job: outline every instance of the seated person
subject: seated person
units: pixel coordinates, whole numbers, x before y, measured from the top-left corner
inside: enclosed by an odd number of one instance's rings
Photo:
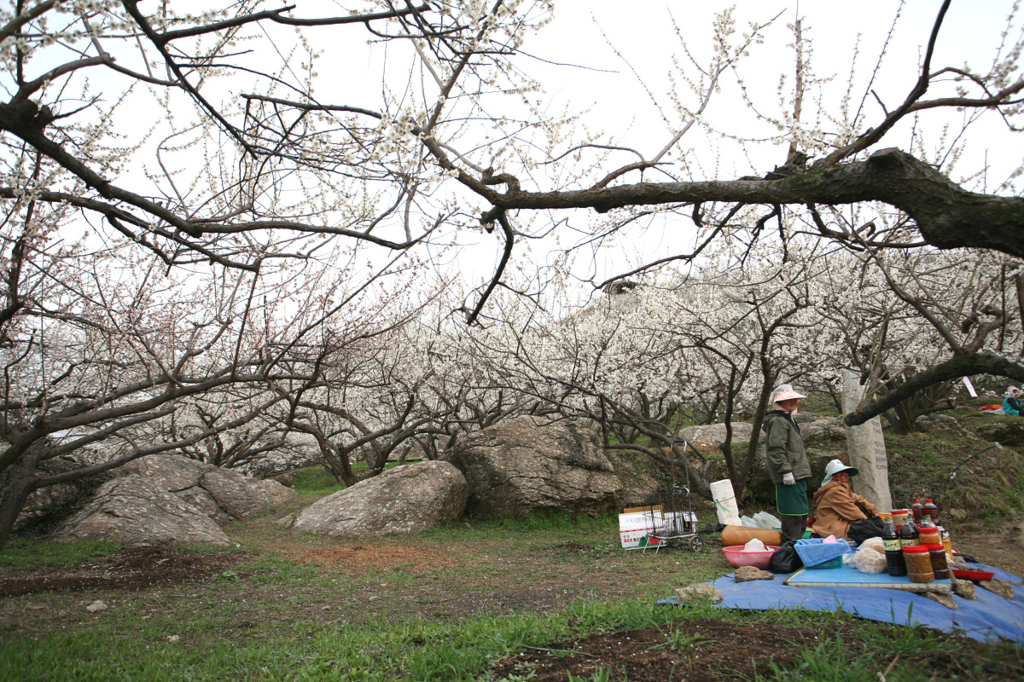
[[[814,533],[822,537],[833,535],[839,538],[856,541],[858,545],[870,537],[882,537],[883,523],[877,512],[877,508],[863,497],[852,493],[849,483],[850,477],[858,474],[858,469],[844,465],[841,460],[836,459],[829,462],[826,468],[826,475],[814,497],[817,508],[815,521],[812,527]]]
[[[1010,386],[1007,392],[1003,405],[1003,412],[1008,415],[1023,416],[1020,400],[1021,390],[1014,386]]]

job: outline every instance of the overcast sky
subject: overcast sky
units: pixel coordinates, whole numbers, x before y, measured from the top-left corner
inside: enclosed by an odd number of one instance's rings
[[[679,119],[663,121],[654,102],[670,112],[669,89],[674,57],[693,73],[675,31],[677,26],[692,57],[706,65],[712,57],[714,15],[730,5],[712,2],[646,2],[625,4],[608,0],[566,0],[557,2],[554,22],[525,44],[524,51],[537,59],[519,59],[527,71],[544,84],[551,110],[589,111],[583,119],[591,131],[605,131],[618,142],[651,157],[678,131]],[[763,24],[777,17],[764,31],[764,43],[753,47],[737,69],[758,109],[771,116],[782,112],[779,93],[780,75],[787,79],[781,94],[790,98],[795,68],[791,25],[799,14],[803,19],[804,38],[811,42],[813,71],[826,82],[809,89],[808,99],[820,99],[833,116],[850,84],[854,52],[859,51],[851,90],[854,107],[864,99],[861,132],[883,120],[884,112],[873,96],[864,97],[869,84],[889,111],[902,103],[919,76],[919,66],[941,2],[922,0],[902,4],[886,0],[856,3],[763,1],[739,3],[734,15],[738,32],[748,31],[750,22]],[[970,66],[975,72],[989,72],[1013,3],[1000,0],[955,1],[946,16],[932,62],[933,71],[945,66]],[[959,181],[976,173],[987,163],[991,171],[968,182],[969,189],[990,191],[1021,165],[1024,144],[992,113],[969,128],[967,152],[950,174]],[[696,179],[728,179],[767,172],[786,159],[786,143],[734,145],[695,128],[680,143],[702,161]],[[654,221],[642,240],[624,240],[598,260],[598,279],[682,247],[677,217],[661,227]],[[737,75],[727,73],[704,118],[720,132],[741,138],[767,138],[778,132],[757,119],[738,96]],[[962,127],[963,113],[953,111],[926,112],[918,122],[931,161],[940,159]],[[878,147],[895,146],[910,152],[910,123],[892,131]],[[814,120],[814,102],[807,101],[803,120]],[[1018,17],[1008,41],[1012,44],[1022,28]],[[876,75],[874,70],[887,39],[889,47]],[[698,99],[691,94],[683,104],[696,109]],[[936,88],[928,97],[954,93]],[[668,180],[651,173],[646,180]],[[636,172],[626,178],[638,181]]]

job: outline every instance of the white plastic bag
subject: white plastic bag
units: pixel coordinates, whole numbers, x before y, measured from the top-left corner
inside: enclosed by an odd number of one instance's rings
[[[762,511],[755,514],[753,520],[757,527],[766,528],[766,529],[781,528],[782,524],[778,518],[767,512]]]
[[[757,552],[768,551],[764,544],[761,540],[757,538],[753,538],[744,545],[744,551],[751,552],[755,551]]]
[[[884,551],[881,554],[870,547],[861,547],[854,555],[857,570],[866,574],[880,574],[887,571],[887,563]]]
[[[870,548],[884,556],[885,552],[884,541],[878,537],[866,539],[859,547],[862,548]]]

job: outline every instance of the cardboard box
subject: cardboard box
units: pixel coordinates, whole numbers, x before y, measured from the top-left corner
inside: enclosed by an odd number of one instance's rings
[[[653,513],[635,512],[637,513],[619,514],[620,538],[621,546],[625,549],[640,549],[658,544],[657,538],[648,538],[651,534],[663,532],[665,528],[665,521],[659,513]]]
[[[646,531],[626,531],[620,533],[620,541],[623,548],[627,550],[642,549],[649,547],[655,547],[662,544],[662,540]]]
[[[681,534],[690,532],[686,524],[696,524],[697,520],[696,514],[692,512],[673,512],[666,514],[665,523],[666,531],[670,533]]]

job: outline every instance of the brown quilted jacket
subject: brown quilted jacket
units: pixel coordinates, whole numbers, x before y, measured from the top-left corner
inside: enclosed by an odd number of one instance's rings
[[[834,535],[838,538],[849,539],[848,534],[851,522],[877,515],[877,508],[863,497],[852,492],[848,484],[833,480],[817,490],[813,498],[816,505],[816,518],[812,528],[815,533],[822,537]]]

